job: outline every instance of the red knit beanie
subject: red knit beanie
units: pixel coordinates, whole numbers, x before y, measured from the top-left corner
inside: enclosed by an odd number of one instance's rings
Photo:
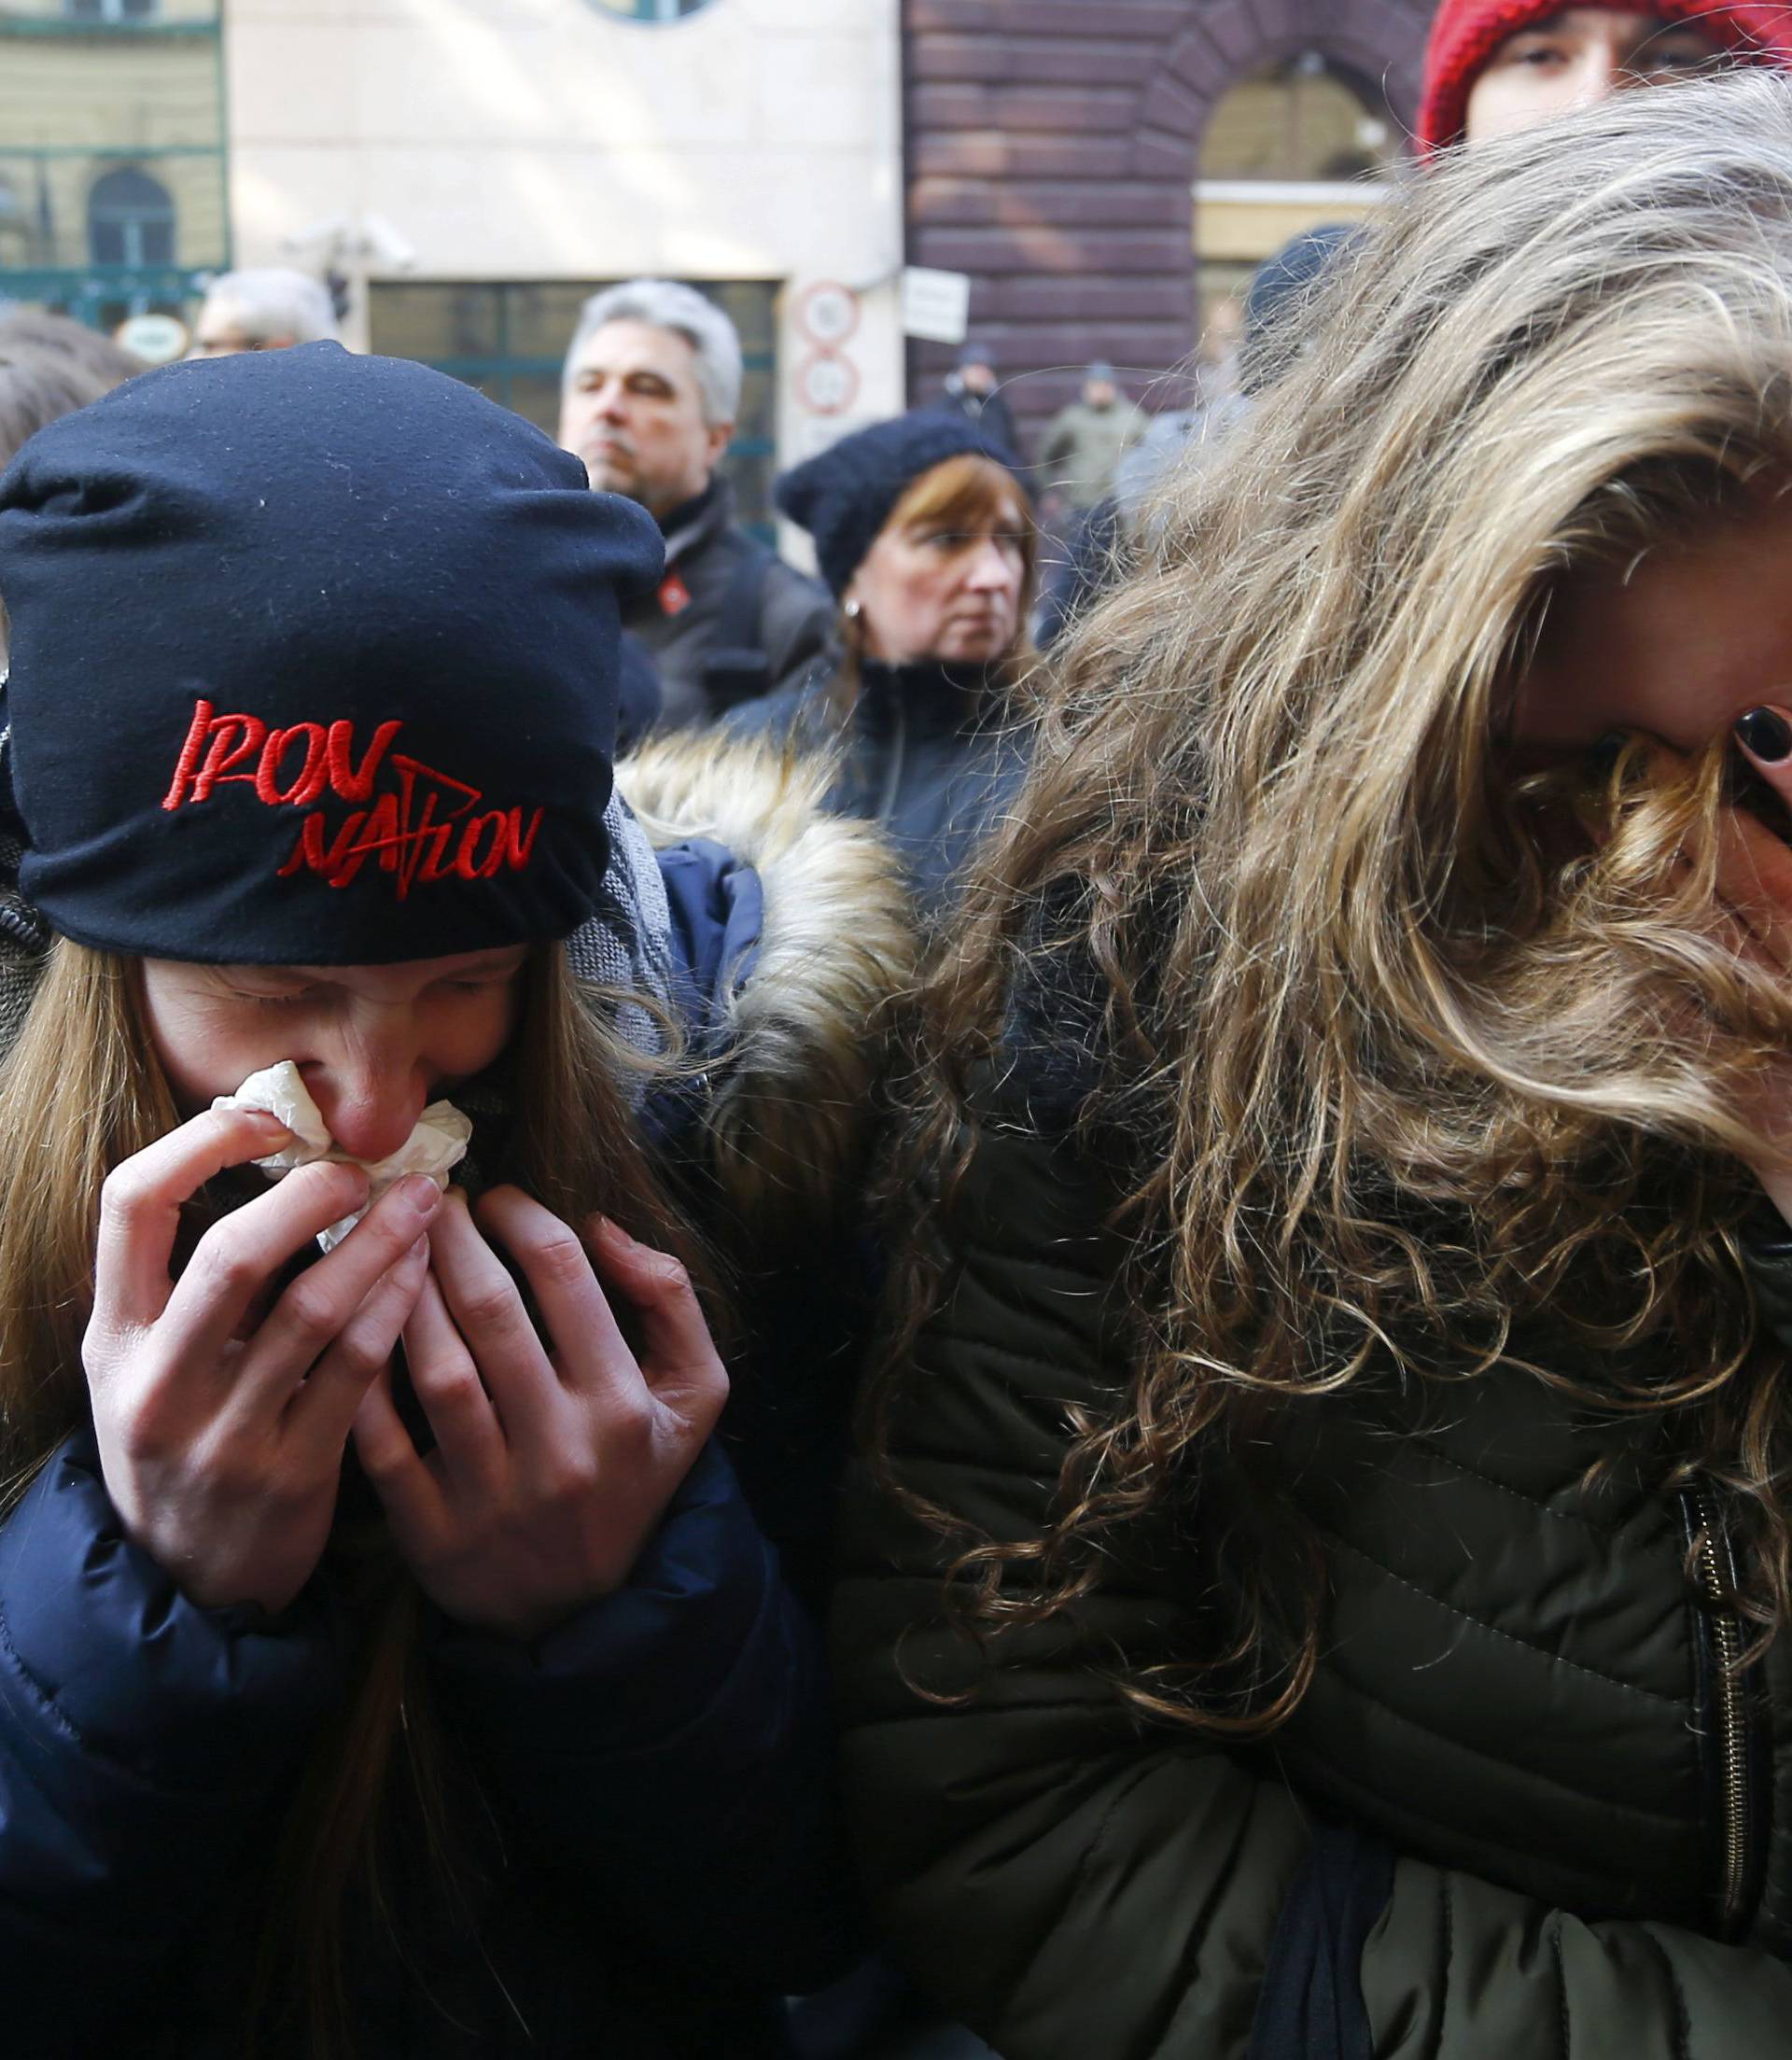
[[[1427,152],[1462,140],[1470,90],[1496,50],[1511,36],[1573,7],[1593,5],[1655,13],[1669,21],[1696,23],[1727,49],[1761,61],[1792,67],[1792,4],[1726,4],[1726,0],[1440,0],[1428,40],[1419,132],[1420,147]]]

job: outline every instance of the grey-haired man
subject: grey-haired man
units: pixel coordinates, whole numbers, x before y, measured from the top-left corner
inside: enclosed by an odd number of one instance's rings
[[[337,336],[335,309],[329,287],[313,275],[287,268],[258,268],[222,274],[212,281],[196,322],[189,357],[210,357],[286,348]]]
[[[742,350],[733,324],[721,308],[687,285],[642,278],[608,289],[587,301],[565,365],[559,441],[585,462],[593,486],[637,499],[658,520],[666,540],[667,568],[657,593],[634,606],[624,624],[645,645],[660,675],[665,729],[704,725],[742,701],[801,680],[829,643],[833,609],[822,589],[785,565],[735,522],[732,486],[717,471],[733,434],[742,384]]]

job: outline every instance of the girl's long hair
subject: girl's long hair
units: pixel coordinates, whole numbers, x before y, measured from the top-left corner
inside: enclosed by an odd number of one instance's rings
[[[1076,1081],[1075,1121],[1117,1184],[1131,1360],[1109,1407],[1078,1419],[1043,1534],[996,1543],[907,1492],[953,1544],[955,1608],[980,1635],[1074,1605],[1120,1540],[1186,1510],[1195,1468],[1222,1528],[1273,1422],[1393,1374],[1407,1382],[1479,1376],[1551,1323],[1571,1348],[1533,1369],[1575,1406],[1649,1413],[1673,1463],[1732,1491],[1747,1547],[1740,1603],[1764,1639],[1792,1608],[1791,1419],[1782,1354],[1759,1349],[1736,1234],[1757,1194],[1739,1155],[1759,1148],[1743,1093],[1792,1048],[1792,1000],[1731,949],[1715,910],[1712,833],[1725,801],[1719,747],[1670,783],[1643,778],[1632,751],[1599,792],[1600,834],[1579,834],[1568,775],[1519,776],[1503,751],[1511,697],[1560,582],[1758,507],[1792,487],[1792,91],[1776,76],[1656,90],[1442,165],[1392,208],[1281,340],[1280,382],[1226,450],[1167,489],[1135,576],[1083,621],[1047,680],[1031,778],[973,880],[964,918],[925,996],[924,1063],[904,1134],[904,1185],[945,1196],[977,1146],[980,1084],[1040,1042]],[[1202,1651],[1127,1677],[1140,1706],[1216,1732],[1263,1733],[1293,1712],[1316,1664],[1323,1582],[1303,1552],[1297,1579],[1261,1523],[1215,1587],[1223,1619]],[[905,1281],[908,1341],[941,1303],[939,1217],[922,1214]]]
[[[108,1171],[179,1121],[147,1031],[133,963],[58,939],[0,1078],[0,1516],[19,1497],[55,1448],[88,1414],[80,1348],[92,1300],[93,1253],[101,1187]],[[421,1660],[421,1597],[378,1526],[339,1524],[329,1550],[339,1576],[358,1596],[362,1628],[355,1683],[312,1753],[277,1838],[253,1969],[245,1972],[255,2023],[244,2036],[320,2054],[353,2053],[343,1924],[350,1902],[394,1924],[388,1881],[400,1856],[412,1880],[432,1875],[452,1906],[457,1890],[454,1821],[443,1801],[448,1750]],[[629,1073],[653,1071],[607,1026],[610,998],[579,988],[557,945],[531,956],[511,1072],[515,1083],[507,1160],[498,1170],[577,1227],[597,1211],[688,1265],[717,1322],[722,1319],[708,1260],[653,1173],[621,1082]],[[394,1855],[392,1832],[399,1822],[423,1838],[426,1854]]]

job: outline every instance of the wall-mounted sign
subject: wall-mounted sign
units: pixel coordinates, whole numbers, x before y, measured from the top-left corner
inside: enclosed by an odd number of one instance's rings
[[[857,331],[861,315],[858,296],[847,287],[826,280],[808,286],[797,297],[793,315],[796,327],[810,343],[826,349],[839,348]]]
[[[173,315],[148,313],[127,317],[114,331],[113,342],[148,366],[160,366],[184,357],[190,338],[185,325]]]
[[[829,417],[848,412],[858,399],[861,383],[860,373],[851,360],[832,351],[820,351],[805,360],[796,372],[796,389],[803,405],[812,413]]]
[[[902,274],[903,329],[907,336],[945,343],[963,343],[968,330],[971,278],[965,273],[908,266]]]

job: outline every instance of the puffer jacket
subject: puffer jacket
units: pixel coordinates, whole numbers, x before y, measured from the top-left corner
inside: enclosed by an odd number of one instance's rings
[[[1182,1530],[1114,1549],[1099,1588],[1068,1615],[1001,1636],[989,1665],[942,1616],[940,1541],[871,1480],[852,1497],[835,1625],[849,1808],[875,1908],[906,1966],[1012,2060],[1305,2060],[1316,2054],[1428,2060],[1558,2055],[1582,2060],[1756,2060],[1792,2050],[1792,1645],[1783,1636],[1740,1683],[1722,1671],[1741,1632],[1724,1604],[1725,1500],[1715,1487],[1678,1495],[1646,1422],[1577,1417],[1535,1374],[1507,1362],[1473,1380],[1404,1391],[1392,1378],[1288,1413],[1281,1428],[1293,1495],[1325,1548],[1329,1570],[1319,1674],[1294,1720],[1261,1745],[1237,1750],[1135,1716],[1113,1686],[1118,1671],[1197,1649],[1208,1574],[1197,1500]],[[1078,1409],[1103,1410],[1128,1377],[1107,1184],[1053,1115],[1029,1066],[986,1090],[981,1142],[945,1215],[950,1286],[918,1339],[889,1434],[896,1478],[999,1540],[1038,1536]],[[1766,1245],[1754,1260],[1762,1306],[1792,1345],[1792,1259]],[[1688,1545],[1702,1530],[1710,1542],[1689,1579]]]
[[[924,918],[935,921],[947,907],[978,843],[995,825],[1018,789],[1027,764],[1024,733],[1008,719],[1000,690],[983,667],[924,660],[899,666],[862,662],[858,694],[844,720],[833,707],[829,679],[819,668],[807,684],[746,704],[724,722],[726,735],[789,742],[802,751],[833,751],[838,766],[827,803],[833,811],[875,823],[900,857]]]
[[[673,954],[706,1071],[651,1115],[660,1148],[734,1266],[746,1337],[727,1410],[623,1587],[528,1646],[428,1619],[423,1649],[452,1749],[448,1809],[464,1902],[442,1897],[437,1852],[402,1823],[392,1860],[404,1918],[398,1943],[381,1911],[350,1900],[348,2025],[356,2060],[777,2055],[785,2051],[779,1997],[829,1981],[858,1947],[834,1798],[832,1719],[817,1631],[800,1591],[819,1590],[850,1392],[856,1170],[880,1055],[864,1024],[910,968],[908,926],[875,838],[818,811],[815,792],[770,755],[699,743],[656,747],[617,775],[653,833],[673,918]],[[0,1527],[0,1969],[7,2052],[61,2060],[105,2053],[236,2060],[271,1854],[308,1750],[343,1713],[359,1605],[353,1559],[335,1549],[287,1612],[201,1609],[121,1534],[88,1432],[67,1439]],[[373,1505],[350,1465],[343,1507]]]

